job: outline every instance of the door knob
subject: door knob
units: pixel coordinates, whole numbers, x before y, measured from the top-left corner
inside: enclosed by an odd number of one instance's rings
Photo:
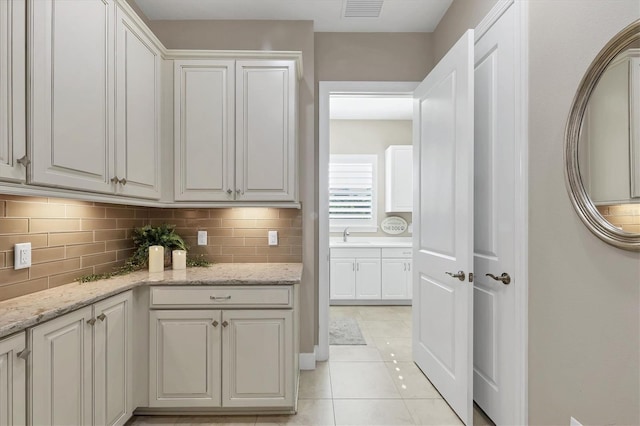
[[[444,272],[448,275],[454,278],[458,278],[460,281],[464,281],[466,277],[466,276],[465,272],[460,270],[456,273],[455,274],[450,272]]]
[[[511,280],[511,279],[508,273],[504,272],[499,276],[496,276],[492,274],[488,273],[485,275],[497,281],[501,281],[502,283],[506,285],[510,284]]]

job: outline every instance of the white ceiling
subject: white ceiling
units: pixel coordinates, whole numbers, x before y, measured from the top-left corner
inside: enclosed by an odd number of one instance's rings
[[[314,32],[432,32],[452,2],[452,0],[384,0],[379,18],[343,18],[344,0],[135,0],[147,17],[152,20],[314,20]]]
[[[412,97],[378,97],[349,95],[345,96],[334,96],[330,96],[330,119],[341,120],[412,120],[413,116],[413,101]]]

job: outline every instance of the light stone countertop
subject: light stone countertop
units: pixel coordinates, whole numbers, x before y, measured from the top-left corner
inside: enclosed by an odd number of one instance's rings
[[[330,248],[412,248],[412,237],[349,237],[345,243],[341,237],[330,237]]]
[[[4,337],[57,317],[136,287],[147,285],[291,285],[301,283],[302,263],[260,263],[248,264],[238,263],[236,264],[217,264],[204,268],[189,268],[177,271],[169,270],[152,274],[145,270],[94,282],[69,284],[20,297],[0,302],[0,338]]]

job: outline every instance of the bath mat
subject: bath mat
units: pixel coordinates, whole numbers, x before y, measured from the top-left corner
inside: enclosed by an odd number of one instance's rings
[[[366,345],[366,342],[363,336],[356,320],[352,318],[338,318],[330,321],[329,330],[329,345]]]

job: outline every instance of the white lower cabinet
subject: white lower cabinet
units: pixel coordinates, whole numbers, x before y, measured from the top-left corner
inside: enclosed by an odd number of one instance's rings
[[[221,311],[201,310],[159,310],[150,312],[150,407],[219,407],[221,403],[221,334]]]
[[[124,425],[131,415],[131,312],[131,291],[102,301],[95,305],[83,308],[32,328],[28,331],[32,353],[30,381],[31,425]]]
[[[263,408],[292,408],[295,404],[296,363],[297,351],[294,330],[293,288],[276,286],[248,289],[200,286],[196,287],[159,287],[151,289],[149,403],[149,407]],[[180,309],[170,309],[172,305]]]
[[[25,351],[25,333],[22,332],[13,336],[0,340],[0,425],[5,426],[18,426],[26,424],[26,355],[29,353]]]
[[[332,248],[330,264],[330,300],[410,300],[412,296],[412,248]]]

